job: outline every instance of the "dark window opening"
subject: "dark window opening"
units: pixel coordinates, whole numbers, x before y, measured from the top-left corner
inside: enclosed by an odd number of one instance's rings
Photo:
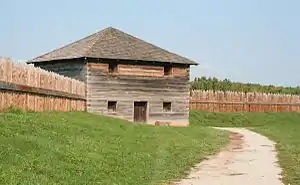
[[[172,67],[170,66],[164,66],[164,74],[165,76],[170,75],[171,75],[171,73],[172,69],[171,71]]]
[[[108,112],[116,112],[117,102],[115,101],[108,101]]]
[[[171,110],[171,102],[163,102],[163,111],[166,112],[170,112]]]
[[[117,63],[113,62],[112,62],[110,63],[109,64],[109,73],[112,73],[117,72]]]

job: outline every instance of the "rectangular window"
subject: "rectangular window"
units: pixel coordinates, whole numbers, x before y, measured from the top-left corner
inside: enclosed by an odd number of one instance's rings
[[[117,104],[117,102],[115,101],[108,101],[108,107],[107,105],[108,111],[109,112],[116,112]]]
[[[171,75],[172,73],[172,67],[170,66],[164,66],[164,75],[167,76]]]
[[[117,63],[113,62],[110,62],[109,65],[109,73],[113,73],[117,72]]]
[[[170,112],[172,107],[171,104],[171,102],[163,102],[163,111],[166,112]]]

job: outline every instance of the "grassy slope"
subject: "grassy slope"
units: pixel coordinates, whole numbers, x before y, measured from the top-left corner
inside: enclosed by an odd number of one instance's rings
[[[226,134],[209,128],[198,126],[183,128],[159,127],[136,125],[122,120],[94,115],[81,112],[71,112],[69,113],[1,113],[0,118],[0,184],[10,185],[15,184],[31,185],[36,184],[119,184],[125,185],[156,184],[160,182],[180,177],[194,164],[206,156],[215,152],[219,147],[227,142]]]
[[[253,130],[265,135],[271,139],[277,142],[277,148],[279,152],[279,162],[284,170],[283,175],[285,184],[300,184],[300,113],[211,113],[205,112],[193,111],[191,112],[193,123],[197,123],[197,125],[223,126],[227,126],[248,127]]]

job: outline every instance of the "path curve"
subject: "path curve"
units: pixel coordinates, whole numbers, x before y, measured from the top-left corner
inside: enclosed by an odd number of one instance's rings
[[[243,128],[215,128],[230,131],[230,144],[218,154],[200,163],[193,168],[187,178],[175,183],[175,185],[261,185],[284,185],[280,180],[281,169],[277,164],[277,160],[275,147],[275,143],[271,141],[267,138],[259,134]]]

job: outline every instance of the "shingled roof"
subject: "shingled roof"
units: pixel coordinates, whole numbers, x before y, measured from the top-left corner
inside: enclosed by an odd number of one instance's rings
[[[35,58],[26,63],[46,62],[48,61],[59,60],[81,58],[94,58],[128,60],[135,60],[148,61],[161,62],[176,63],[193,65],[197,65],[197,63],[184,57],[177,55],[159,47],[133,36],[111,27],[107,28],[75,42],[71,43],[60,48]]]

